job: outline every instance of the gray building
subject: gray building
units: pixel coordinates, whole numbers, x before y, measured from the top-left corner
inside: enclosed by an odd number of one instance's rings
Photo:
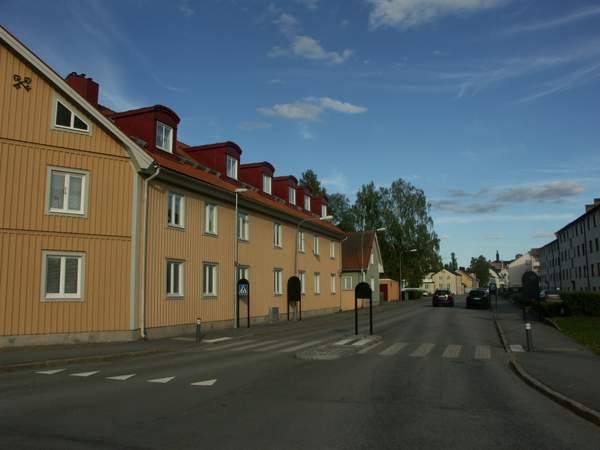
[[[373,303],[378,305],[380,296],[379,287],[379,275],[384,272],[384,269],[376,232],[371,230],[369,231],[349,233],[346,239],[342,241],[342,284],[343,294],[353,290],[358,283],[362,281],[369,283],[373,292]]]
[[[558,239],[555,240],[547,244],[539,249],[540,253],[539,259],[540,265],[540,269],[539,273],[540,279],[540,289],[556,289],[561,287],[560,282],[560,253]]]

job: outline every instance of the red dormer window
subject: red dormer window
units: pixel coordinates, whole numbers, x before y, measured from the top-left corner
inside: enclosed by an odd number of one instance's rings
[[[264,192],[270,195],[272,194],[272,177],[268,175],[264,174],[263,174],[262,178],[263,184],[263,192]]]
[[[161,150],[171,153],[173,153],[173,128],[159,121],[156,121],[156,147]]]
[[[288,200],[290,204],[295,205],[296,205],[296,190],[295,188],[290,186],[288,189]]]
[[[237,180],[238,178],[238,160],[232,156],[231,155],[227,155],[226,171],[226,175],[230,178]]]
[[[310,211],[311,209],[311,197],[307,194],[305,194],[304,197],[304,208],[306,211]]]

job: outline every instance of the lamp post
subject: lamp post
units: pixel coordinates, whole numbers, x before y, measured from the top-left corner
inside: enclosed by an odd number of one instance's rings
[[[414,249],[406,250],[401,250],[399,253],[399,300],[403,300],[402,289],[402,255],[405,253],[413,253],[417,252],[417,248],[412,248]]]
[[[235,211],[234,224],[235,222],[234,231],[235,235],[234,236],[235,247],[234,262],[234,277],[233,275],[234,285],[234,328],[238,328],[239,326],[237,318],[239,305],[238,304],[237,288],[239,245],[238,232],[239,234],[238,201],[238,197],[240,193],[248,192],[248,188],[238,188],[234,190],[235,196]]]

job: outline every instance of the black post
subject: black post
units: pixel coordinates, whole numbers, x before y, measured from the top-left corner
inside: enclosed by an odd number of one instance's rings
[[[237,306],[236,311],[236,328],[240,328],[240,301],[239,290],[239,286],[237,286],[237,292],[238,290],[236,297]]]
[[[373,324],[372,307],[372,297],[371,295],[370,302],[369,314],[370,324],[370,335],[373,335]]]
[[[247,328],[250,328],[250,290],[248,287],[247,305]],[[238,312],[239,310],[239,304],[238,306]]]
[[[301,305],[302,301],[298,302],[299,314],[299,321],[303,320],[301,319],[302,313]]]
[[[358,320],[357,303],[357,299],[355,295],[355,335],[358,335]]]
[[[196,342],[200,342],[201,340],[201,319],[199,318],[197,318],[196,325]]]
[[[291,320],[290,319],[290,312],[289,303],[290,303],[288,299],[287,304],[287,321]]]

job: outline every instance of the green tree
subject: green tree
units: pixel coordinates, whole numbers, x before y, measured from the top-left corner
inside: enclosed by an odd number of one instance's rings
[[[334,217],[333,221],[338,227],[347,232],[356,231],[356,220],[353,208],[347,196],[339,193],[335,193],[328,196],[328,211]]]
[[[469,272],[474,273],[479,281],[479,286],[484,287],[488,285],[490,277],[489,271],[491,266],[487,260],[482,254],[478,258],[471,258],[471,264],[470,262]]]
[[[445,265],[444,267],[448,270],[452,272],[456,272],[458,269],[458,264],[456,256],[454,252],[452,252],[451,255],[451,259],[450,263]]]
[[[353,208],[353,212],[355,223],[355,228],[361,230],[373,230],[385,226],[383,216],[383,211],[386,205],[384,204],[381,192],[376,189],[374,183],[370,183],[362,186],[357,193],[355,202]]]
[[[304,172],[303,172],[299,181],[303,185],[308,186],[313,194],[313,195],[318,196],[322,196],[327,194],[326,189],[322,185],[318,178],[317,174],[311,169],[308,169]]]

